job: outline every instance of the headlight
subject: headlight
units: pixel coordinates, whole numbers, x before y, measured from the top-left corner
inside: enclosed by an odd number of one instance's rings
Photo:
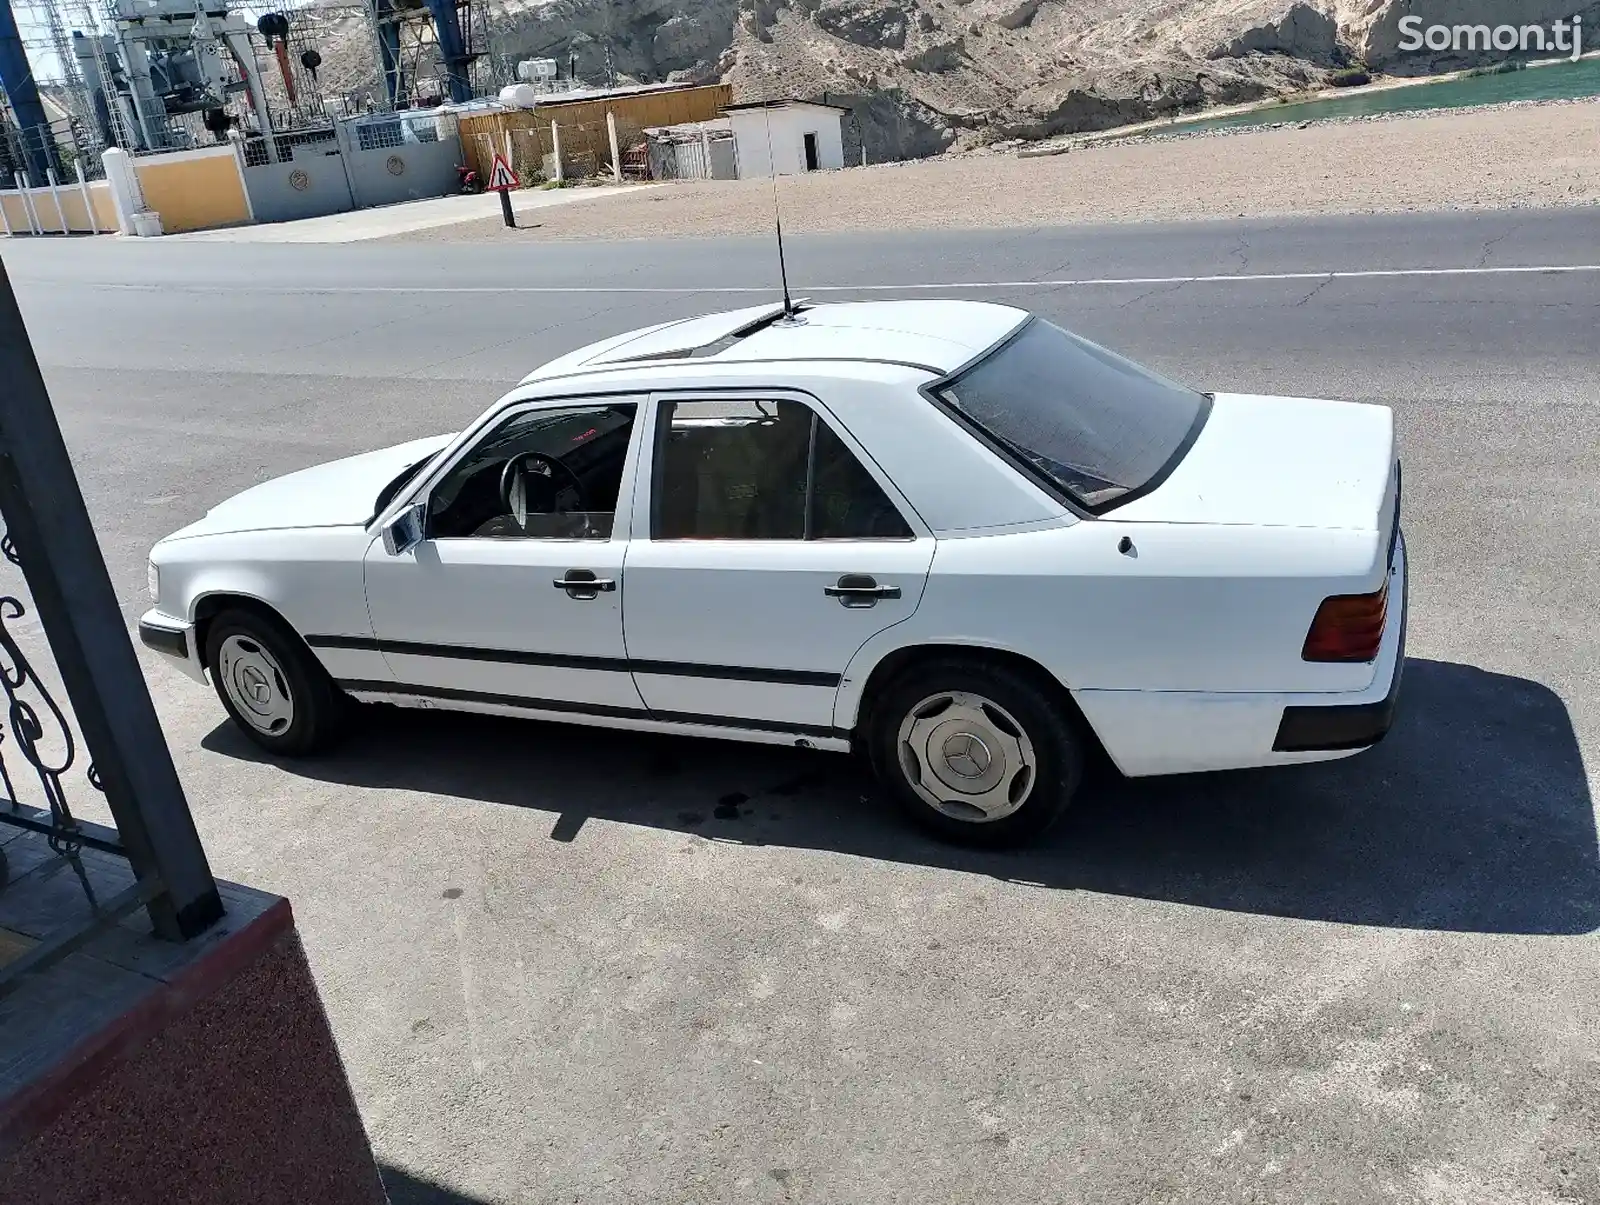
[[[147,581],[149,597],[152,604],[157,604],[160,600],[160,572],[158,566],[152,561],[147,564]]]

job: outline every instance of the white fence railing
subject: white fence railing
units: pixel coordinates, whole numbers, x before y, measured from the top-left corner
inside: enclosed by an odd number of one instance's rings
[[[60,183],[51,171],[48,184],[0,191],[0,226],[6,236],[79,233],[98,234],[116,231],[117,224],[108,186],[104,181],[87,182],[79,172],[76,182]]]

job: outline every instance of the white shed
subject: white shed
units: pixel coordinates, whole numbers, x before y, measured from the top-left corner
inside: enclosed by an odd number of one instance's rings
[[[729,105],[725,111],[733,131],[740,178],[759,178],[774,174],[798,174],[806,171],[843,168],[843,120],[847,107],[797,100],[770,100]]]

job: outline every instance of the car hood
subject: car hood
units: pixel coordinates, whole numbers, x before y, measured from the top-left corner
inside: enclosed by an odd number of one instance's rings
[[[1105,519],[1132,522],[1217,524],[1385,531],[1397,482],[1393,412],[1386,406],[1302,398],[1217,394],[1204,428],[1182,460],[1155,490],[1107,513]]]
[[[234,496],[213,507],[201,520],[173,534],[169,539],[275,529],[361,525],[371,519],[380,490],[402,472],[445,447],[455,436],[443,435],[413,441],[306,469],[263,483]]]

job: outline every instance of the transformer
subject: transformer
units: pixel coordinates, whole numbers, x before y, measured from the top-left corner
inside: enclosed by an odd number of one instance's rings
[[[263,135],[273,132],[271,117],[250,39],[254,26],[242,15],[223,6],[201,7],[192,0],[114,0],[110,10],[114,32],[96,35],[72,34],[73,54],[93,103],[103,141],[136,150],[157,150],[177,145],[167,117],[223,109],[232,93],[244,91]]]

